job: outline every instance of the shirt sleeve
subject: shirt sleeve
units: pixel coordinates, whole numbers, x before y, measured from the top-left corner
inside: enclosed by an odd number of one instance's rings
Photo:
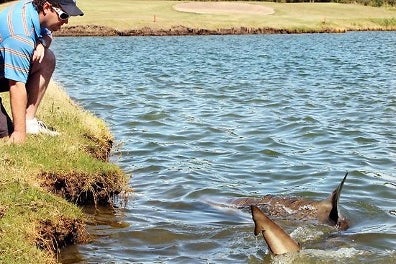
[[[32,55],[33,55],[35,45],[34,41],[30,38],[26,38],[25,36],[16,35],[6,39],[2,42],[4,66],[4,77],[10,80],[26,83],[27,81],[30,69]]]
[[[52,32],[47,28],[41,28],[41,36],[52,36]]]

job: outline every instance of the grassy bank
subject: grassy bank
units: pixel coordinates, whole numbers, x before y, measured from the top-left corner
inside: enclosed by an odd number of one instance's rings
[[[56,85],[52,83],[49,88],[38,114],[39,118],[52,125],[62,134],[58,137],[38,136],[29,136],[26,143],[22,145],[10,145],[0,140],[0,263],[55,263],[54,252],[64,245],[72,243],[84,242],[88,238],[85,230],[84,215],[75,204],[95,203],[110,204],[114,195],[124,191],[127,185],[126,175],[116,166],[106,161],[111,147],[112,138],[106,124],[95,116],[79,107]],[[9,107],[7,94],[2,93],[3,105]]]
[[[64,244],[83,242],[88,239],[84,225],[84,215],[75,204],[94,203],[108,204],[115,195],[125,190],[127,183],[126,175],[115,165],[107,162],[113,139],[105,123],[76,105],[57,85],[52,83],[37,116],[61,132],[60,137],[30,136],[25,145],[9,145],[0,140],[0,263],[55,263],[54,252]],[[329,3],[309,3],[297,4],[249,2],[273,8],[276,12],[271,15],[221,14],[196,14],[176,11],[173,7],[179,1],[94,0],[77,0],[78,4],[85,12],[84,17],[70,18],[69,29],[64,34],[83,34],[100,35],[112,34],[125,35],[186,33],[196,34],[205,33],[240,33],[239,29],[244,28],[246,33],[264,32],[311,32],[361,30],[396,30],[396,8],[380,8]],[[9,105],[5,94],[1,94],[5,106]],[[6,5],[0,5],[0,10],[4,9]]]
[[[70,19],[68,27],[73,28],[80,26],[93,25],[109,28],[109,32],[101,28],[80,28],[80,33],[85,31],[91,34],[115,34],[134,35],[155,33],[170,34],[184,28],[186,32],[217,32],[225,29],[224,32],[234,32],[227,29],[234,29],[235,33],[240,28],[248,29],[249,32],[313,32],[332,31],[341,32],[351,30],[396,30],[396,7],[372,7],[354,4],[320,3],[283,3],[261,2],[244,2],[273,8],[276,13],[268,15],[224,13],[220,14],[201,14],[176,11],[173,7],[181,1],[157,1],[117,0],[110,1],[98,0],[93,1],[85,0],[79,0],[78,3],[85,12],[84,16]],[[70,33],[79,34],[79,30],[75,30]]]

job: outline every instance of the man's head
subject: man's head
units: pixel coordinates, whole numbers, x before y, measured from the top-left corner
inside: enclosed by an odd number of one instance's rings
[[[43,11],[43,7],[46,2],[50,4],[54,7],[56,8],[60,8],[62,10],[70,16],[81,16],[85,14],[78,8],[76,4],[76,0],[33,0],[33,2],[39,10],[39,11]]]
[[[45,27],[52,31],[56,31],[60,29],[63,24],[67,24],[70,16],[81,16],[84,14],[77,6],[75,0],[33,0],[33,3],[36,7],[40,14],[40,23]]]

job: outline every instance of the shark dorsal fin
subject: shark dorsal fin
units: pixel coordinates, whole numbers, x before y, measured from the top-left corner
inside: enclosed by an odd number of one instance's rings
[[[291,238],[284,230],[268,217],[255,205],[251,205],[252,218],[255,224],[254,234],[257,236],[258,234],[262,233],[265,240],[271,252],[276,255],[281,254],[292,252],[296,252],[300,250],[300,245]]]
[[[336,224],[338,223],[339,217],[338,206],[339,200],[344,183],[348,174],[348,172],[347,171],[343,179],[327,200],[328,201],[331,203],[331,210],[328,217],[329,217],[329,221],[330,220]]]

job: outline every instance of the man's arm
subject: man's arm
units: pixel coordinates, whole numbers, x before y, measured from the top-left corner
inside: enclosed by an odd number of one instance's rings
[[[41,42],[45,48],[49,48],[51,44],[53,39],[52,34],[49,33],[48,35],[42,35],[44,36],[40,39],[42,40]]]
[[[10,86],[10,91],[9,89],[10,97],[10,102],[12,113],[14,126],[14,130],[10,136],[10,143],[21,143],[25,141],[26,137],[26,115],[27,95],[26,88],[24,83],[10,80],[9,82]]]
[[[33,62],[37,62],[41,63],[44,57],[45,51],[45,49],[49,48],[50,44],[51,46],[52,39],[52,35],[44,35],[43,37],[39,39],[33,55],[32,60]]]

